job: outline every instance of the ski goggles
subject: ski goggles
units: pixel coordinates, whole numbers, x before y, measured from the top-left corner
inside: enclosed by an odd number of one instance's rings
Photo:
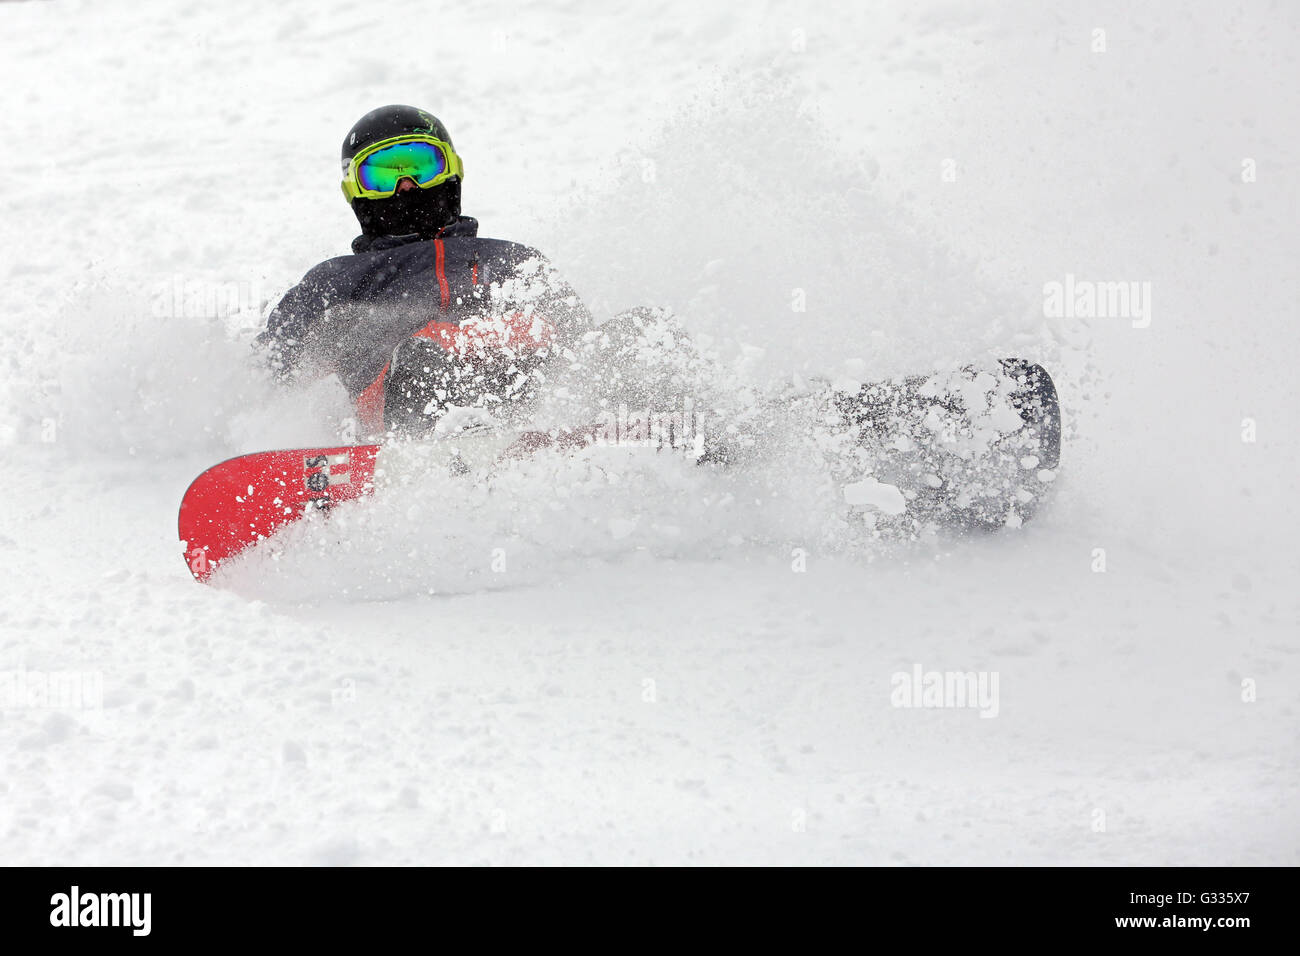
[[[346,199],[350,202],[355,198],[380,199],[393,197],[400,181],[409,177],[419,188],[430,188],[453,178],[463,178],[463,164],[450,144],[421,134],[408,134],[379,141],[362,150],[346,164],[341,185]]]

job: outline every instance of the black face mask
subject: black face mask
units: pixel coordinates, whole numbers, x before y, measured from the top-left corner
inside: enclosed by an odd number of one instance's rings
[[[412,189],[384,199],[356,198],[351,205],[365,236],[371,238],[417,234],[425,238],[434,238],[439,230],[455,221],[460,216],[460,181],[450,180],[437,186],[426,189]]]

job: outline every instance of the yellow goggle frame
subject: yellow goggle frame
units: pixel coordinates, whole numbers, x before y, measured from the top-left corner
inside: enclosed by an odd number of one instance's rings
[[[366,147],[345,163],[341,185],[344,196],[349,203],[355,198],[378,199],[389,198],[395,194],[397,182],[391,190],[379,190],[367,189],[360,184],[358,169],[367,158],[380,150],[405,143],[418,142],[431,144],[441,149],[446,157],[446,168],[426,183],[415,183],[420,189],[431,188],[453,178],[463,179],[463,162],[451,145],[428,134],[412,133],[381,140]]]

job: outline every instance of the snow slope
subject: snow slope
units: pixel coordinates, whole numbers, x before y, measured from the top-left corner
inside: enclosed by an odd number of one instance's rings
[[[358,22],[353,4],[96,2],[0,3],[0,130],[23,171],[1,179],[0,431],[8,496],[0,513],[0,693],[52,671],[82,676],[82,707],[0,700],[0,859],[15,863],[885,863],[1294,864],[1300,861],[1296,558],[1297,399],[1297,19],[1290,7],[1256,2],[1221,11],[1167,3],[833,4],[743,3],[385,5],[383,20]],[[225,590],[195,586],[178,557],[175,504],[198,470],[238,452],[334,440],[347,408],[327,382],[304,396],[280,395],[246,360],[247,340],[278,296],[315,262],[346,250],[354,224],[336,189],[338,140],[361,112],[393,100],[427,106],[446,120],[467,163],[466,206],[485,232],[541,247],[601,316],[638,303],[669,306],[726,361],[736,384],[891,374],[1006,353],[1044,361],[1058,376],[1069,432],[1056,501],[1028,527],[998,536],[856,550],[830,546],[816,472],[769,470],[746,499],[659,460],[632,468],[619,488],[535,480],[512,504],[376,502],[351,550],[249,565]],[[1067,279],[1151,283],[1150,321],[1043,317],[1043,286]],[[998,675],[997,714],[892,706],[894,675],[916,668]]]

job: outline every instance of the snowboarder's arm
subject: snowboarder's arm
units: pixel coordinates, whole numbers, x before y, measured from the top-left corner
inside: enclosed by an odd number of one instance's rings
[[[286,293],[268,318],[266,330],[258,337],[257,343],[266,350],[268,362],[278,375],[286,377],[297,369],[303,357],[308,335],[328,310],[328,294],[315,269]]]

